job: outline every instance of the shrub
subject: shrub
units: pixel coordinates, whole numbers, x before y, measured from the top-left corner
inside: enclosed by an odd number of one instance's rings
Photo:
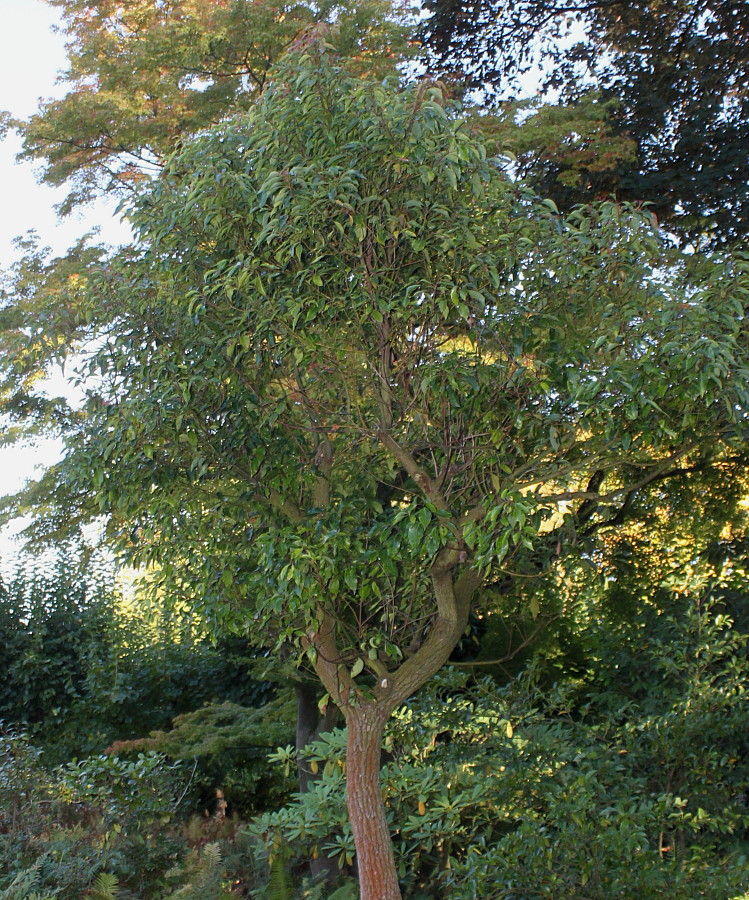
[[[504,688],[454,672],[442,677],[394,716],[384,746],[391,758],[382,772],[402,887],[409,898],[533,900],[606,900],[617,897],[727,900],[749,890],[749,871],[744,840],[749,821],[745,792],[749,777],[749,706],[746,695],[749,672],[745,638],[736,632],[717,600],[683,602],[672,605],[671,615],[647,606],[631,625],[628,642],[611,632],[589,636],[598,653],[587,676],[563,681],[552,691],[540,690],[533,668]],[[344,732],[336,731],[310,746],[304,756],[323,776],[311,791],[283,809],[254,819],[249,831],[265,848],[269,860],[325,851],[345,867],[353,861],[353,843],[345,815]],[[279,764],[290,765],[294,755],[290,746],[276,755]],[[649,690],[637,695],[643,673],[649,673]]]
[[[99,873],[108,872],[116,878],[123,890],[132,890],[142,900],[159,897],[165,873],[187,853],[186,841],[173,821],[177,788],[181,783],[181,772],[156,755],[142,755],[136,760],[96,757],[49,770],[42,765],[41,755],[24,734],[5,730],[0,735],[0,891],[10,892],[8,898],[21,891],[77,900],[92,887]]]

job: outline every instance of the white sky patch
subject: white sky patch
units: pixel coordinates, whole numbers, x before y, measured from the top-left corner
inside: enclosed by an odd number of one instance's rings
[[[61,221],[53,208],[65,198],[68,190],[39,184],[37,167],[27,164],[17,164],[15,158],[21,147],[21,139],[12,131],[0,145],[0,267],[5,268],[18,255],[12,239],[33,229],[39,232],[45,245],[49,245],[55,254],[62,254],[84,233],[96,227],[101,228],[101,240],[116,243],[126,239],[127,233],[115,212],[116,202],[101,203],[73,214]],[[58,13],[40,0],[0,0],[0,20],[3,26],[0,30],[0,110],[9,111],[15,118],[26,118],[36,112],[41,101],[62,98],[68,87],[58,81],[58,73],[66,67],[65,37],[51,30],[60,22]]]
[[[19,254],[13,240],[31,230],[38,231],[43,246],[49,246],[55,255],[62,255],[82,235],[98,227],[100,240],[113,244],[127,241],[129,232],[116,215],[114,201],[102,202],[59,220],[54,208],[67,194],[65,187],[55,189],[39,184],[36,166],[16,163],[16,156],[21,148],[20,138],[12,132],[0,143],[0,269],[8,269]],[[59,13],[40,0],[0,0],[0,110],[10,112],[13,117],[23,119],[35,113],[41,100],[62,98],[68,87],[58,81],[58,75],[67,65],[64,34],[52,30],[60,21]],[[57,440],[39,440],[32,445],[0,449],[0,496],[18,491],[26,481],[39,475],[45,466],[55,462],[61,454],[61,442]],[[19,551],[19,545],[9,539],[17,529],[8,529],[0,535],[0,567],[7,568]],[[65,381],[56,377],[49,389],[57,395],[65,391]]]

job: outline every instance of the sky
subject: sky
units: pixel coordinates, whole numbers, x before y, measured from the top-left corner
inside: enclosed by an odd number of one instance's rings
[[[59,21],[57,12],[41,0],[0,0],[0,110],[7,110],[20,119],[36,112],[40,101],[60,97],[65,93],[65,85],[57,80],[66,63],[64,36],[51,30]],[[66,195],[65,188],[55,189],[38,184],[33,165],[15,163],[15,157],[22,146],[18,136],[11,133],[0,144],[0,195],[3,201],[0,216],[0,265],[7,266],[14,255],[13,238],[35,228],[56,253],[62,252],[74,242],[75,238],[95,225],[101,227],[103,239],[117,240],[121,232],[113,206],[101,206],[74,214],[63,221],[58,220],[54,208]]]
[[[112,242],[120,241],[125,234],[112,205],[100,204],[59,221],[54,208],[65,196],[65,188],[53,189],[38,183],[34,167],[28,164],[17,164],[15,158],[21,147],[19,137],[11,132],[0,144],[0,269],[6,270],[18,256],[13,239],[33,229],[39,233],[43,243],[60,255],[83,234],[95,227],[99,227],[101,239]],[[21,119],[35,113],[41,99],[61,97],[66,91],[58,76],[66,63],[64,36],[52,30],[59,21],[58,13],[41,0],[0,0],[0,108]],[[58,447],[54,441],[44,441],[35,446],[0,450],[0,496],[17,491],[28,479],[56,457]],[[10,540],[8,531],[0,534],[0,567],[7,568],[18,552],[18,544]]]

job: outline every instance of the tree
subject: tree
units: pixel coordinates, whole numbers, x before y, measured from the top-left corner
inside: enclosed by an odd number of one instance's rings
[[[554,143],[536,146],[529,165],[540,191],[567,205],[615,193],[621,199],[652,202],[659,217],[693,240],[718,245],[746,237],[749,229],[749,196],[747,192],[749,125],[749,15],[744,5],[727,0],[638,0],[632,3],[532,0],[509,4],[499,0],[465,3],[452,0],[434,0],[426,5],[433,15],[424,24],[423,38],[435,55],[435,65],[468,80],[469,84],[494,90],[506,100],[518,72],[540,62],[546,69],[545,86],[561,93],[562,105],[570,108],[573,121],[561,149],[565,151],[581,137],[574,124],[589,103],[594,90],[601,124],[613,142],[633,141],[637,152],[631,159],[614,156],[606,166],[587,164],[586,154],[558,153]]]
[[[260,95],[273,63],[297,41],[304,42],[306,31],[323,22],[332,25],[327,37],[364,74],[380,78],[393,73],[400,62],[414,51],[409,43],[414,17],[408,2],[376,0],[312,3],[280,3],[275,0],[174,0],[157,3],[133,0],[125,4],[104,0],[49,0],[61,11],[68,44],[69,67],[61,76],[71,87],[62,99],[46,102],[27,122],[4,117],[23,137],[22,159],[42,163],[42,180],[70,188],[59,210],[64,214],[102,194],[129,197],[160,171],[166,157],[186,139],[235,112],[249,109]],[[76,318],[78,278],[102,251],[83,242],[59,260],[46,261],[42,250],[26,242],[23,256],[0,303],[0,339],[3,375],[0,391],[0,408],[9,415],[9,425],[0,440],[11,442],[67,429],[83,414],[63,398],[46,398],[33,388],[40,375],[63,358],[63,348],[74,342],[84,323]],[[40,482],[9,502],[9,516],[25,507],[34,517],[34,530],[46,542],[62,539],[92,515],[87,493],[72,495],[49,470]],[[328,722],[300,683],[300,740]],[[48,326],[44,339],[29,345],[20,322],[45,319]],[[47,316],[52,295],[56,295],[59,315]]]
[[[484,583],[511,567],[514,554],[545,545],[556,517],[593,508],[602,518],[636,488],[666,475],[680,461],[717,460],[742,443],[747,398],[744,305],[749,292],[749,266],[745,258],[681,256],[661,238],[648,215],[610,203],[577,210],[566,218],[509,179],[438,89],[423,83],[406,90],[355,78],[316,42],[285,60],[253,110],[185,145],[131,212],[139,244],[88,275],[78,305],[88,327],[87,370],[96,375],[86,413],[59,470],[72,493],[92,492],[115,538],[134,563],[160,563],[165,578],[190,584],[215,622],[299,648],[346,719],[348,807],[355,839],[363,900],[400,897],[379,781],[380,743],[391,712],[442,666],[459,640]]]
[[[72,190],[60,207],[64,213],[104,192],[126,193],[159,171],[166,156],[185,138],[237,111],[249,108],[260,94],[273,64],[309,27],[322,22],[337,23],[336,44],[345,55],[358,58],[361,71],[372,75],[389,73],[406,52],[411,12],[405,4],[376,0],[364,2],[280,3],[275,0],[170,0],[158,3],[136,0],[124,4],[110,0],[48,0],[62,12],[70,65],[61,77],[72,86],[63,99],[46,101],[29,121],[9,120],[23,137],[22,159],[44,162],[43,180],[54,185],[69,184]]]
[[[544,686],[535,663],[501,689],[491,678],[471,678],[452,669],[439,674],[391,718],[385,737],[389,758],[383,770],[401,879],[408,896],[446,900],[473,900],[477,896],[515,900],[533,895],[551,900],[602,900],[614,896],[722,900],[743,895],[749,883],[749,866],[740,847],[748,818],[743,793],[748,772],[746,682],[746,634],[725,615],[719,586],[688,576],[674,596],[660,585],[628,621],[616,623],[594,614],[578,623],[590,653],[583,669],[558,668],[554,686]],[[352,851],[341,770],[345,737],[337,731],[307,748],[306,754],[326,773],[315,791],[253,821],[250,827],[274,856],[324,845],[331,830],[340,857]],[[746,583],[743,569],[736,581]]]
[[[254,679],[246,641],[224,636],[211,640],[195,617],[177,611],[143,609],[136,596],[125,596],[115,582],[112,566],[94,558],[82,559],[68,547],[64,562],[20,566],[0,589],[0,638],[8,659],[0,675],[0,720],[13,729],[24,729],[44,751],[46,763],[99,752],[117,739],[142,737],[153,729],[167,727],[175,717],[224,700],[256,707],[268,701],[273,688]],[[86,565],[87,576],[80,575]]]

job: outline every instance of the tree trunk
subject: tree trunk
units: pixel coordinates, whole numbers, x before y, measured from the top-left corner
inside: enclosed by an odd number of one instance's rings
[[[321,733],[330,731],[335,727],[338,711],[334,704],[329,704],[325,715],[320,714],[317,699],[317,689],[309,684],[301,682],[295,685],[297,704],[296,739],[297,759],[300,793],[305,794],[321,776],[312,774],[309,764],[301,755],[306,745],[319,738]],[[340,876],[341,870],[336,861],[320,850],[316,859],[309,859],[310,874],[314,877],[323,878],[330,885]]]
[[[388,715],[384,710],[365,707],[348,708],[346,717],[348,729],[347,750],[347,806],[355,844],[360,884],[360,900],[402,900],[395,863],[392,842],[386,817],[380,782],[380,757],[384,728]]]

